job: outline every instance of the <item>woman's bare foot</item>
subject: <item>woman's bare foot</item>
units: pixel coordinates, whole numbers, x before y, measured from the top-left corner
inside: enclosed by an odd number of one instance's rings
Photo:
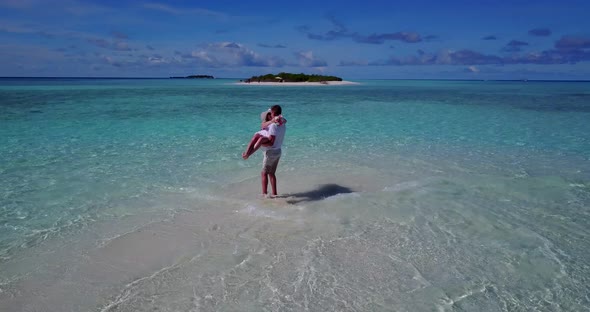
[[[242,154],[242,158],[245,160],[247,160],[249,156],[249,155],[248,156],[246,152],[244,152]]]

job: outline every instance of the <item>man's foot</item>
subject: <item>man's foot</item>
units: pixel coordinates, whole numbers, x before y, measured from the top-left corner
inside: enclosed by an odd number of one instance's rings
[[[249,156],[249,155],[248,156],[246,152],[244,152],[242,154],[242,158],[245,160],[247,160]]]

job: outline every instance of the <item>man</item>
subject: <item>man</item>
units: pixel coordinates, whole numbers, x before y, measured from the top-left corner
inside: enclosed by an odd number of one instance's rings
[[[286,130],[286,125],[284,124],[272,123],[268,129],[269,138],[268,142],[262,144],[263,152],[264,155],[261,175],[262,189],[262,195],[266,197],[267,195],[268,181],[270,180],[273,196],[277,196],[276,171],[281,155],[281,149]],[[273,121],[276,117],[281,116],[282,112],[281,106],[277,105],[271,106],[271,116]]]

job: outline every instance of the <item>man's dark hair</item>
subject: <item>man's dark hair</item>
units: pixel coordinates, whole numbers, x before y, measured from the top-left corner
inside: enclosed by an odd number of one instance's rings
[[[271,111],[275,114],[275,116],[281,115],[282,111],[281,106],[279,105],[274,105],[271,107]]]

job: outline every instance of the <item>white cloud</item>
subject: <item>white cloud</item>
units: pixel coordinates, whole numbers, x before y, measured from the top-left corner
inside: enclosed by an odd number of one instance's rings
[[[268,57],[262,56],[242,45],[234,42],[218,42],[209,44],[202,48],[191,52],[191,56],[202,64],[201,65],[213,67],[231,66],[276,67],[280,67],[285,65],[285,61],[276,57]]]
[[[295,53],[295,55],[301,66],[312,67],[323,67],[327,66],[327,62],[314,56],[312,51],[307,51],[305,52],[299,52]]]
[[[153,56],[148,58],[148,63],[153,64],[159,64],[168,63],[162,57],[154,56]]]
[[[175,15],[195,15],[212,17],[219,18],[227,18],[227,15],[224,13],[205,9],[201,8],[184,8],[176,7],[165,4],[150,2],[152,3],[144,3],[142,7],[149,9],[163,12]]]

